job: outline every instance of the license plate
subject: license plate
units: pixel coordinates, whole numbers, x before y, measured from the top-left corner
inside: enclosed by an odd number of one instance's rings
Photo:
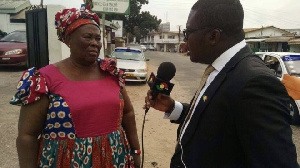
[[[133,76],[133,74],[127,73],[126,72],[126,76],[129,77]]]
[[[10,60],[10,58],[2,58],[2,60]]]

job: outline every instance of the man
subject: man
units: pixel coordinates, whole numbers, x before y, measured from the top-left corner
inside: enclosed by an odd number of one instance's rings
[[[207,73],[208,78],[204,79],[205,85],[200,87],[190,105],[177,102],[165,95],[159,94],[154,101],[149,90],[145,99],[146,105],[165,112],[166,117],[172,122],[180,124],[178,130],[178,143],[171,161],[170,167],[175,168],[247,168],[294,168],[298,167],[296,150],[292,140],[292,133],[289,123],[292,119],[289,115],[289,97],[283,85],[265,65],[259,57],[252,54],[244,39],[243,24],[244,12],[239,0],[199,0],[193,6],[189,16],[184,34],[190,50],[190,60],[194,62],[209,64],[208,69],[212,69],[211,73]]]

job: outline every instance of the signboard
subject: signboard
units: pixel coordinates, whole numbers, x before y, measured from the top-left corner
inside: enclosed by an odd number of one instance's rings
[[[97,11],[107,13],[111,13],[126,14],[130,14],[130,0],[93,0],[93,11]]]
[[[114,33],[115,31],[115,37],[123,37],[123,21],[121,20],[112,20],[113,23],[119,27],[117,30],[113,30]]]

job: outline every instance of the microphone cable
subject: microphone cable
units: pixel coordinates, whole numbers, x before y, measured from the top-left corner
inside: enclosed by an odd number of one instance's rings
[[[145,121],[147,113],[149,110],[150,109],[146,107],[143,121],[142,127],[142,131],[141,135],[142,133],[141,137],[142,149],[142,157],[141,168],[143,168],[144,162],[144,131]]]

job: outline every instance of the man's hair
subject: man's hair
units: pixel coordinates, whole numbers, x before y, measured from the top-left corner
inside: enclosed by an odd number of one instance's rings
[[[239,38],[244,38],[243,23],[244,17],[244,13],[243,8],[239,0],[198,0],[191,9],[198,11],[201,17],[202,18],[199,17],[198,27],[205,27],[218,28],[224,31],[227,35]]]

